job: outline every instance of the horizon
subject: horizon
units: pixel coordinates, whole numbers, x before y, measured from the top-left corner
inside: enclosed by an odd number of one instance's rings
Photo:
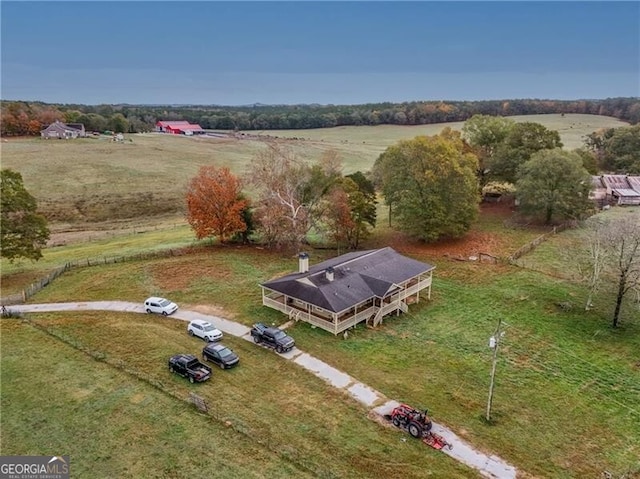
[[[318,105],[353,105],[431,101],[494,101],[520,99],[550,99],[564,101],[640,97],[640,2],[481,2],[44,2],[2,1],[1,85],[0,98],[39,98],[33,102],[92,105],[210,105],[219,107]]]
[[[629,97],[587,98],[565,99],[543,98],[507,98],[484,100],[469,100],[465,99],[459,100],[411,100],[400,102],[391,102],[387,101],[381,102],[356,103],[348,104],[295,103],[287,104],[270,104],[260,103],[231,105],[219,104],[177,103],[97,103],[93,104],[73,102],[62,103],[56,102],[48,102],[40,100],[8,99],[4,99],[0,98],[0,102],[41,103],[46,105],[75,106],[80,106],[95,107],[102,106],[125,107],[207,107],[230,108],[248,108],[271,107],[329,107],[377,105],[386,104],[395,105],[417,103],[470,103],[493,102],[532,101],[568,102],[585,101],[590,101],[597,102],[611,100],[636,99],[640,100],[640,96],[631,96]]]

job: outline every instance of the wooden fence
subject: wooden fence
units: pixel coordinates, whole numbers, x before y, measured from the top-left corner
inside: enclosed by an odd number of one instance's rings
[[[71,261],[51,271],[45,276],[26,287],[21,292],[0,298],[0,304],[5,305],[18,304],[23,303],[40,291],[61,275],[66,272],[72,269],[90,267],[100,265],[137,261],[185,255],[190,248],[183,248],[181,249],[172,249],[141,253],[124,256],[105,257],[97,258],[89,258]]]
[[[40,291],[58,277],[64,273],[72,269],[101,265],[153,259],[185,255],[191,248],[189,247],[178,249],[171,249],[140,253],[132,255],[83,259],[68,262],[64,265],[55,269],[39,280],[31,284],[20,292],[0,298],[0,304],[5,305],[18,304],[23,303]],[[550,231],[540,236],[520,248],[506,259],[511,265],[519,258],[532,250],[551,236],[565,230],[568,226],[566,223],[555,227]]]
[[[552,230],[536,238],[523,246],[507,258],[509,263],[513,263],[522,256],[536,248],[540,244],[548,239],[549,237],[567,229],[568,225],[567,224],[563,224],[558,226],[554,226]]]

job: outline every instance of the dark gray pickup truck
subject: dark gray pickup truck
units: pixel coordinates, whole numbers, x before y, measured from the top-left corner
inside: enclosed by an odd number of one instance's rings
[[[255,343],[263,344],[274,349],[279,353],[290,351],[295,345],[295,340],[278,328],[274,327],[268,327],[262,323],[255,323],[251,330],[251,335]]]
[[[184,354],[179,354],[171,357],[168,362],[170,372],[175,373],[188,378],[191,383],[198,382],[202,382],[208,380],[211,376],[212,372],[211,368],[205,365],[198,360],[196,356]]]

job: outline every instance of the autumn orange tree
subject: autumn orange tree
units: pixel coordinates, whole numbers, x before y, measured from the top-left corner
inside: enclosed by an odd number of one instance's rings
[[[195,177],[190,182],[186,198],[187,202],[187,218],[198,239],[213,236],[217,237],[220,242],[225,242],[234,235],[246,231],[247,227],[242,215],[248,206],[248,201],[242,197],[241,188],[241,181],[225,167],[219,169],[214,166],[203,166]]]

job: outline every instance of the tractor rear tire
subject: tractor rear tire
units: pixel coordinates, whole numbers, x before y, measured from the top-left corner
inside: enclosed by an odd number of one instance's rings
[[[401,423],[398,417],[393,417],[392,420],[392,422],[394,426],[399,428],[401,427]]]
[[[422,429],[417,423],[413,422],[411,423],[410,423],[408,427],[408,431],[411,436],[415,438],[420,438],[422,435]]]

